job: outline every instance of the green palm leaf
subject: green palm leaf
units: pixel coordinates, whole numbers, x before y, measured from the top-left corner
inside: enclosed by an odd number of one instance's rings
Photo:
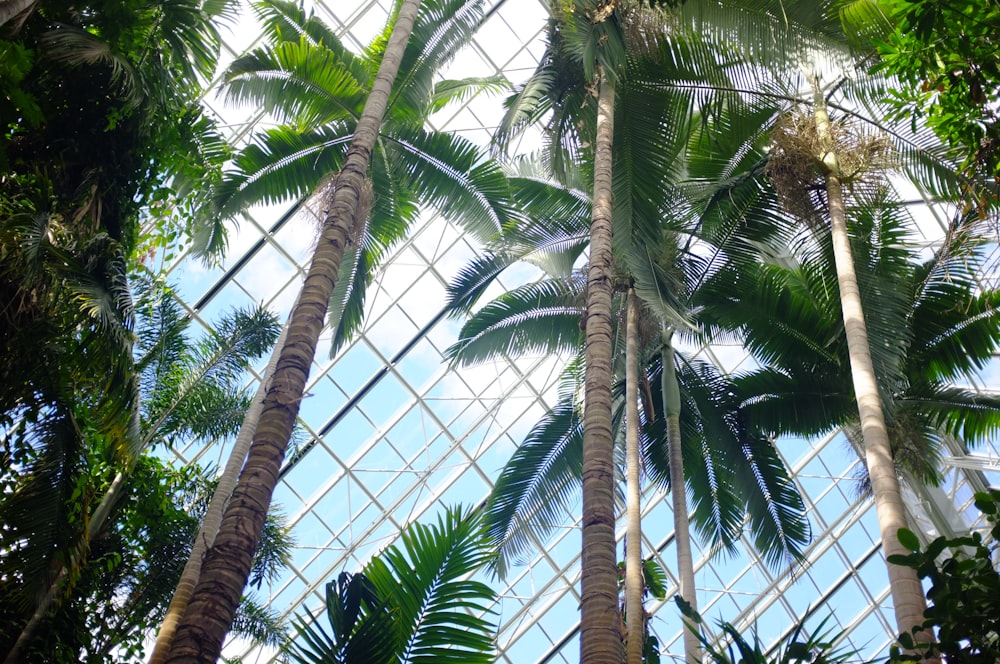
[[[304,128],[332,122],[355,122],[367,96],[367,81],[357,79],[342,55],[310,43],[303,37],[299,42],[282,42],[268,48],[259,48],[235,60],[226,71],[225,100],[231,104],[261,109],[274,116],[280,121]]]
[[[234,216],[253,203],[275,204],[310,194],[319,186],[324,174],[339,171],[351,137],[344,127],[337,125],[299,132],[289,127],[271,128],[255,137],[254,142],[235,157],[233,168],[216,190],[215,208],[222,217]]]
[[[298,637],[287,651],[296,661],[305,663],[326,662],[333,664],[452,662],[492,662],[495,656],[495,625],[490,617],[496,597],[491,588],[469,577],[488,563],[492,556],[483,529],[482,512],[456,508],[447,510],[434,525],[411,523],[402,531],[399,544],[391,546],[372,559],[359,574],[341,574],[337,581],[327,584],[327,614],[333,633],[329,634],[323,626],[300,619],[297,625]]]
[[[582,415],[572,394],[564,394],[556,405],[529,432],[499,475],[486,507],[486,528],[497,549],[496,569],[499,576],[504,578],[511,565],[515,563],[538,542],[546,541],[551,529],[564,521],[564,511],[572,500],[579,496],[579,479],[582,474]]]
[[[429,107],[429,112],[434,113],[456,102],[463,102],[481,93],[490,94],[497,94],[509,90],[510,85],[504,76],[498,74],[490,77],[474,77],[458,80],[442,80],[435,84]]]
[[[709,542],[729,550],[737,544],[745,519],[758,550],[769,565],[776,566],[798,557],[811,538],[804,504],[783,464],[770,443],[744,416],[732,385],[711,365],[701,361],[681,360],[677,369],[682,395],[681,425],[687,483],[695,508],[691,517],[698,531]],[[651,479],[669,487],[669,459],[664,421],[660,416],[645,425],[644,444]],[[650,384],[654,391],[654,402],[658,403],[661,366],[655,361],[650,368]]]
[[[422,2],[408,46],[401,63],[389,111],[391,121],[420,127],[434,107],[436,79],[439,73],[472,37],[484,19],[485,2],[481,0],[432,0]],[[385,42],[377,39],[367,54],[376,61],[381,60],[381,48]]]
[[[463,365],[469,365],[502,357],[538,353],[579,352],[582,340],[581,322],[583,314],[582,292],[585,276],[579,273],[567,279],[547,279],[527,284],[502,295],[487,304],[465,323],[459,334],[459,340],[445,351],[445,355],[453,361]]]
[[[346,50],[337,34],[311,12],[307,14],[299,3],[282,0],[268,0],[254,3],[252,7],[263,27],[265,36],[273,43],[280,43],[284,41],[298,42],[304,36],[311,44],[320,45],[348,59],[354,59],[351,53]],[[368,80],[369,76],[355,76],[360,80]]]
[[[510,193],[505,175],[497,163],[483,158],[482,151],[470,142],[453,134],[401,128],[391,135],[383,135],[383,142],[393,144],[392,155],[405,175],[408,186],[417,198],[459,224],[475,237],[483,241],[493,238],[514,216],[514,210],[510,203]]]

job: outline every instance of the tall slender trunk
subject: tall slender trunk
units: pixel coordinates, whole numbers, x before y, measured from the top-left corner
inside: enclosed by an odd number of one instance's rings
[[[247,458],[262,410],[267,386],[275,371],[277,363],[288,335],[288,326],[286,323],[276,344],[265,370],[265,374],[246,414],[227,462],[202,521],[201,525],[159,631],[154,648],[149,660],[150,664],[163,664],[166,660],[174,636],[199,580],[206,552],[213,544],[218,533],[225,509],[233,493],[241,471]]]
[[[860,416],[866,458],[879,525],[883,554],[887,556],[908,553],[898,540],[897,531],[908,526],[872,360],[858,284],[849,240],[837,152],[824,97],[817,78],[812,77],[815,121],[823,152],[820,156],[823,163],[831,222],[831,232],[853,383]],[[922,586],[914,569],[888,563],[889,579],[898,632],[909,632],[915,626],[923,623],[923,613],[926,606]],[[928,641],[933,636],[922,631],[919,636]]]
[[[419,8],[419,0],[404,1],[340,174],[334,181],[334,195],[297,305],[293,308],[288,325],[288,336],[266,395],[257,431],[246,463],[214,543],[206,555],[200,579],[175,636],[167,662],[215,662],[220,655],[225,638],[246,585],[255,549],[259,540],[311,366],[345,248],[350,239],[371,156],[391,90]]]
[[[682,443],[680,429],[681,400],[674,360],[675,353],[672,344],[672,330],[665,330],[662,335],[663,347],[661,352],[662,364],[662,388],[668,437],[670,488],[673,514],[679,583],[678,593],[691,607],[694,611],[698,611],[694,579],[694,564],[692,552],[683,464]],[[685,661],[689,664],[699,664],[702,658],[700,645],[696,634],[689,629],[684,629]]]
[[[588,274],[585,349],[585,404],[584,415],[582,551],[581,566],[581,664],[621,664],[623,653],[618,597],[616,559],[611,389],[612,337],[611,310],[612,288],[612,154],[613,120],[615,93],[613,85],[598,69],[599,87],[594,172],[593,203]]]
[[[643,649],[645,638],[645,614],[643,606],[644,579],[641,546],[642,537],[641,524],[641,501],[638,399],[639,395],[638,366],[638,302],[634,289],[629,288],[627,296],[626,331],[626,386],[625,391],[626,413],[626,488],[627,492],[626,517],[625,603],[626,639],[626,664],[642,664]]]

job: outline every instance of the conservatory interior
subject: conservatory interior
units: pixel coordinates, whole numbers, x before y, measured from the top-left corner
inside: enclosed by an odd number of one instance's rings
[[[733,0],[115,0],[0,0],[0,240],[4,354],[0,508],[0,650],[5,662],[503,662],[509,664],[652,662],[963,660],[972,650],[1000,658],[1000,600],[981,587],[1000,589],[996,543],[1000,502],[1000,285],[997,281],[997,189],[1000,178],[1000,10],[994,2]],[[966,557],[962,573],[946,578],[949,556]],[[943,588],[966,578],[961,601]]]

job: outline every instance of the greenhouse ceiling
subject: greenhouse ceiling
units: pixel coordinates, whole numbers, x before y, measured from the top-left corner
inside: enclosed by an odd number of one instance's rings
[[[281,466],[273,505],[284,516],[294,542],[286,569],[254,592],[285,620],[325,621],[325,589],[342,572],[357,572],[376,554],[396,541],[407,523],[434,521],[446,506],[483,504],[517,446],[566,391],[565,369],[569,354],[528,353],[463,367],[449,361],[447,351],[458,339],[463,320],[447,310],[448,286],[485,248],[454,218],[423,208],[409,234],[392,245],[368,292],[360,333],[335,351],[332,330],[325,328],[309,375],[292,445]],[[866,660],[887,652],[896,630],[874,504],[859,485],[865,469],[854,437],[838,429],[826,435],[777,437],[773,445],[802,494],[813,534],[801,561],[769,565],[757,551],[748,526],[730,551],[719,551],[696,533],[693,542],[698,606],[710,636],[717,635],[716,622],[726,620],[745,632],[753,628],[766,649],[788,635],[800,619],[841,633],[837,646],[857,651]],[[151,257],[189,317],[206,330],[235,307],[263,306],[285,321],[296,300],[327,209],[316,196],[251,207],[229,225],[228,248],[221,260],[204,261],[189,252]],[[501,580],[484,572],[478,575],[500,593],[496,606],[498,661],[510,664],[579,663],[581,505],[578,496],[557,513],[550,538],[538,540]],[[904,483],[903,495],[909,521],[925,540],[983,525],[972,494],[1000,483],[1000,442],[994,439],[970,451],[954,437],[942,436],[943,464],[939,486]],[[515,86],[530,78],[545,53],[548,4],[545,0],[492,0],[481,29],[441,75],[449,79],[501,76]],[[650,629],[657,638],[661,661],[684,661],[683,626],[677,605],[676,546],[670,492],[649,480],[642,486],[642,552],[667,571],[667,598],[646,600]],[[265,108],[234,105],[223,98],[223,69],[266,39],[249,4],[224,29],[223,62],[203,101],[237,149],[252,143],[255,133],[279,124]],[[508,87],[486,87],[429,116],[428,126],[488,148],[503,117]],[[392,6],[388,0],[307,1],[307,6],[356,54],[381,35]],[[942,241],[955,209],[908,185],[896,173],[892,177],[916,223],[911,239],[929,257]],[[710,344],[682,339],[676,345],[692,363],[704,360],[731,374],[759,367],[744,345],[723,335]],[[190,438],[161,452],[176,464],[224,467],[234,441]],[[223,655],[247,663],[276,661],[276,650],[230,636]],[[503,273],[482,301],[541,277],[539,268],[525,263]],[[1000,364],[994,359],[964,385],[984,393],[1000,393]],[[521,157],[539,149],[543,139],[534,128],[517,137],[508,152]],[[245,382],[251,393],[264,379],[267,357],[257,360]],[[834,89],[830,107],[849,115],[856,109]],[[818,55],[813,64],[829,77],[838,63]],[[625,525],[621,520],[616,535],[623,556]],[[996,274],[984,273],[980,283],[996,287]],[[806,96],[805,76],[795,79]]]

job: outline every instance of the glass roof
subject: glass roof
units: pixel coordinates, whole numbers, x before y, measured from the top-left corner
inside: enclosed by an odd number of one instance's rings
[[[485,498],[493,480],[527,430],[555,400],[560,361],[542,357],[483,365],[475,369],[449,370],[441,352],[455,341],[459,323],[442,315],[446,284],[478,249],[447,219],[429,216],[395,252],[370,293],[364,333],[330,360],[328,335],[320,344],[299,417],[303,433],[285,464],[274,501],[287,515],[296,544],[290,566],[279,581],[259,590],[284,615],[320,613],[325,584],[343,570],[356,571],[410,520],[433,518],[440,505],[477,504]],[[860,461],[841,434],[817,440],[781,439],[778,447],[807,497],[815,536],[805,565],[777,575],[764,566],[748,543],[737,556],[716,556],[695,541],[697,595],[700,608],[711,628],[721,618],[743,627],[755,623],[765,647],[790,629],[799,616],[812,615],[812,625],[832,614],[828,627],[849,629],[849,647],[871,654],[885,650],[894,629],[874,510],[869,500],[857,498],[855,476]],[[191,314],[204,323],[230,307],[261,303],[285,317],[297,293],[316,234],[316,220],[308,205],[253,208],[231,235],[228,257],[215,267],[184,258],[170,267],[170,278]],[[498,585],[503,597],[498,605],[500,661],[516,664],[578,661],[579,505],[541,550]],[[503,73],[514,83],[525,80],[541,55],[545,10],[540,0],[502,0],[470,50],[457,58],[449,77]],[[956,444],[942,486],[908,496],[912,519],[930,534],[966,528],[977,513],[970,503],[973,491],[1000,483],[1000,449],[995,444],[966,456]],[[358,50],[384,25],[390,3],[373,0],[338,0],[315,5],[318,13]],[[655,554],[669,574],[674,567],[671,505],[657,489],[645,488],[643,555]],[[477,142],[486,142],[502,111],[499,98],[475,97],[459,109],[433,117],[434,127],[462,133]],[[682,659],[681,622],[672,601],[647,606],[664,659]],[[218,113],[234,140],[244,140],[250,126],[267,118],[226,107],[211,94],[205,102]],[[192,443],[174,451],[182,462],[224,465],[229,446]],[[226,34],[230,58],[247,49],[258,32],[247,10],[239,26]],[[231,641],[224,652],[245,662],[270,662],[274,654]],[[741,348],[703,348],[732,371],[745,357]],[[997,387],[996,373],[983,386]],[[251,379],[259,381],[264,359]]]

